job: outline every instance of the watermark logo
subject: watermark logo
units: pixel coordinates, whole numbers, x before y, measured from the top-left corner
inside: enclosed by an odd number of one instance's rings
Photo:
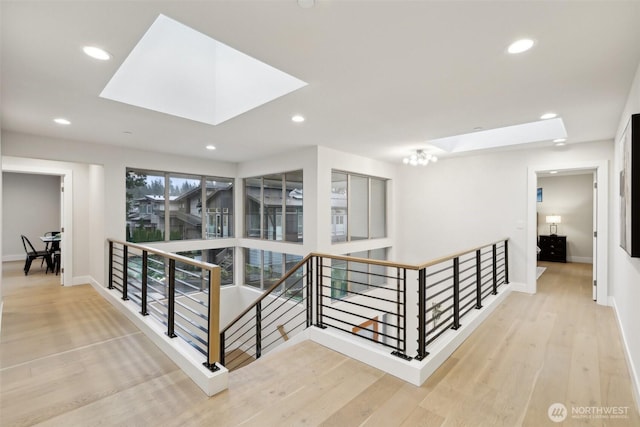
[[[548,411],[548,416],[550,420],[556,423],[563,422],[567,417],[568,411],[565,405],[561,403],[554,403],[549,406]]]
[[[572,406],[570,412],[564,404],[560,403],[554,403],[549,406],[547,413],[550,420],[556,423],[562,422],[569,417],[573,419],[582,419],[601,420],[606,419],[610,420],[615,419],[627,419],[629,407],[627,406]]]

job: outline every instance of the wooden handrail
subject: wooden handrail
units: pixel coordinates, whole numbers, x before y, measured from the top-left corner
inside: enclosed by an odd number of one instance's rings
[[[258,298],[230,322],[229,322],[225,328],[220,331],[223,333],[227,331],[229,327],[230,327],[239,320],[252,309],[260,302],[268,296],[275,289],[279,286],[311,258],[314,254],[309,254],[300,261],[293,267],[279,280],[262,293],[262,295]]]
[[[115,239],[109,238],[108,241],[119,244],[124,245],[152,253],[187,264],[197,267],[212,271],[219,267],[219,266],[209,263],[203,261],[199,261],[183,256],[161,250],[157,249],[151,247],[130,242],[127,242]]]
[[[469,253],[474,252],[480,249],[500,243],[510,240],[508,238],[504,238],[499,240],[489,243],[478,246],[462,251],[457,252],[453,254],[441,257],[424,263],[419,265],[414,268],[419,270],[453,259]]]
[[[386,267],[392,267],[410,270],[420,270],[455,258],[478,250],[482,248],[506,241],[509,238],[504,238],[493,242],[461,251],[417,265],[411,264],[402,264],[391,261],[374,260],[370,259],[313,252],[307,255],[286,273],[283,277],[270,287],[259,297],[222,329],[221,333],[226,332],[232,325],[238,321],[271,293],[275,289],[279,286],[312,257],[317,257],[364,263]]]
[[[354,262],[358,262],[381,266],[402,268],[410,270],[418,270],[432,266],[478,250],[488,246],[491,246],[508,240],[508,238],[504,238],[499,240],[461,251],[445,256],[431,260],[421,264],[405,264],[392,261],[385,261],[354,257],[337,255],[333,255],[313,252],[308,256],[314,256],[349,261]]]
[[[198,261],[190,258],[139,244],[108,238],[107,242],[123,245],[126,253],[127,248],[133,248],[186,264],[194,266],[203,270],[209,271],[209,290],[208,294],[209,298],[208,305],[207,352],[205,365],[213,371],[217,370],[216,363],[219,362],[220,348],[219,318],[220,296],[220,266],[202,261]],[[175,269],[175,263],[170,263],[170,267],[171,275]],[[110,251],[114,245],[110,244]]]

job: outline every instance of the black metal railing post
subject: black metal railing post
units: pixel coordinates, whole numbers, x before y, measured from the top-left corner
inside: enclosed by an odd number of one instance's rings
[[[168,308],[167,331],[167,335],[172,338],[177,336],[174,329],[175,325],[175,260],[170,258],[169,263],[169,278],[168,301]]]
[[[108,289],[112,289],[114,288],[113,283],[113,242],[109,240],[109,261],[108,259],[109,266],[108,285]]]
[[[457,257],[453,259],[453,324],[452,329],[457,330],[460,326],[460,293],[459,284],[460,280],[459,273],[459,258]]]
[[[493,287],[492,294],[495,295],[497,294],[497,245],[493,244],[492,248],[493,266]]]
[[[508,258],[508,240],[504,240],[504,264],[505,262],[504,268],[505,280],[505,284],[509,284],[509,279]]]
[[[317,304],[316,313],[316,325],[321,328],[325,328],[323,324],[322,308],[323,300],[323,267],[322,265],[323,261],[323,257],[316,257],[316,306]]]
[[[407,332],[406,309],[406,297],[407,293],[406,284],[406,268],[402,268],[402,275],[398,274],[400,278],[401,282],[399,285],[401,287],[402,299],[401,307],[399,307],[401,310],[401,314],[399,311],[398,322],[397,326],[399,329],[402,325],[402,348],[401,346],[402,353],[406,355],[407,350],[407,346],[406,342],[407,338],[406,336]],[[400,321],[400,313],[402,316],[402,324]]]
[[[476,252],[476,304],[475,309],[482,309],[482,288],[481,265],[481,251],[479,248]]]
[[[148,315],[147,306],[147,294],[148,272],[148,252],[143,250],[142,257],[142,264],[141,295],[141,309],[140,313],[144,316]]]
[[[418,271],[418,353],[415,359],[422,360],[429,354],[426,351],[426,269],[424,267]]]
[[[261,310],[261,302],[256,303],[256,359],[261,358],[262,344],[262,336],[261,319],[262,315]]]
[[[307,313],[306,318],[306,326],[308,327],[312,326],[313,319],[312,315],[313,307],[313,258],[310,257],[306,263],[306,270],[307,268],[306,277],[306,292],[307,296],[306,309]]]
[[[220,334],[220,345],[219,354],[220,364],[225,367],[225,350],[226,346],[225,339],[225,333],[223,330]]]
[[[123,284],[122,285],[122,299],[126,301],[129,300],[128,295],[128,246],[124,245],[123,248],[123,269],[122,276],[123,274],[122,280]]]

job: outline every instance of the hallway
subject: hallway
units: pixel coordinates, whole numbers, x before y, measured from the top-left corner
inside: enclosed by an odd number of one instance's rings
[[[267,426],[323,425],[332,426],[450,426],[536,426],[555,425],[547,414],[550,404],[561,403],[568,408],[568,417],[562,425],[587,425],[636,426],[640,424],[613,309],[597,306],[591,299],[591,265],[544,263],[547,268],[538,281],[538,295],[512,294],[422,387],[414,387],[380,371],[308,341],[230,374],[229,390],[209,399],[161,352],[125,318],[98,295],[90,286],[60,287],[55,277],[36,270],[24,277],[21,262],[3,263],[5,302],[0,341],[0,422],[1,426],[26,425],[84,426],[95,425],[204,425],[227,426],[244,425]],[[590,407],[624,408],[625,414],[616,420],[584,415]],[[581,418],[572,417],[572,409],[581,412]]]

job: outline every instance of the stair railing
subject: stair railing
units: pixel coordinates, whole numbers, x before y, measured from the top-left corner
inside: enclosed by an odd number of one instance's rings
[[[166,327],[166,334],[171,338],[180,337],[205,356],[204,365],[212,371],[220,369],[216,366],[220,352],[219,329],[220,284],[220,267],[215,265],[138,244],[108,238],[109,248],[109,269],[108,288],[119,291],[123,300],[132,301],[140,307],[140,315],[145,316],[149,315]]]
[[[244,366],[313,324],[318,327],[336,329],[391,349],[394,355],[410,361],[406,330],[411,327],[417,336],[415,359],[421,360],[428,355],[428,347],[447,331],[459,329],[462,319],[473,310],[481,310],[483,301],[491,294],[495,295],[501,285],[509,283],[508,272],[508,238],[417,265],[399,264],[393,262],[315,253],[309,254],[267,290],[223,329],[220,336],[220,362],[231,370]],[[407,314],[407,298],[411,292],[417,292],[417,319],[409,321]],[[412,280],[417,271],[416,283]],[[410,279],[408,271],[414,271]]]
[[[246,365],[281,343],[294,336],[312,324],[312,287],[312,277],[313,273],[312,256],[308,255],[300,261],[281,278],[273,284],[252,304],[244,310],[220,332],[220,354],[219,358],[222,364],[230,370],[236,369]]]

